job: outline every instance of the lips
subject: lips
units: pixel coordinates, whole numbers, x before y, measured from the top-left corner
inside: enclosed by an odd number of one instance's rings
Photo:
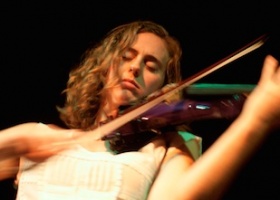
[[[121,83],[121,86],[122,84],[123,88],[130,89],[139,89],[139,85],[134,81],[130,79],[123,79]]]

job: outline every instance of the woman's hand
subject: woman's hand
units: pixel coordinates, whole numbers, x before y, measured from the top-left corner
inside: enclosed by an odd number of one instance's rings
[[[261,75],[261,77],[257,86],[248,97],[245,103],[243,108],[242,115],[244,115],[248,118],[253,120],[256,124],[263,124],[266,128],[270,128],[275,126],[279,126],[280,122],[280,70],[278,61],[274,58],[272,56],[268,55],[265,59]]]

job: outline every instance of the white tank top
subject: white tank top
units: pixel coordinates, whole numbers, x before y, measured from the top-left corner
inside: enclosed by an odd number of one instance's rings
[[[41,163],[37,163],[26,159],[21,158],[18,186],[17,200],[60,200],[64,199],[71,200],[90,200],[97,199],[114,200],[118,199],[141,200],[145,199],[153,182],[153,179],[165,154],[166,150],[163,140],[157,140],[146,145],[138,151],[127,152],[119,154],[114,154],[111,152],[91,152],[79,145],[71,149],[58,154]],[[188,135],[188,140],[199,139],[192,135]]]

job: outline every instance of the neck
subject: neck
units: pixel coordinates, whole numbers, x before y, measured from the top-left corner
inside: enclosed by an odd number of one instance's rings
[[[97,115],[96,122],[96,123],[100,123],[108,121],[113,119],[117,117],[119,111],[118,107],[114,106],[115,107],[108,105],[110,104],[107,103],[103,104],[103,105],[99,111]]]

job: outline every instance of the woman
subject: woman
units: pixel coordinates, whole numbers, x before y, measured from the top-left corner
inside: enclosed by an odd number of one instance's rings
[[[58,132],[64,132],[60,135],[71,135],[70,132],[80,134],[85,131],[94,130],[103,123],[116,117],[119,113],[119,109],[135,104],[166,84],[180,81],[180,65],[181,49],[179,43],[174,38],[170,37],[164,28],[152,22],[136,22],[118,27],[110,32],[103,41],[87,52],[80,66],[71,72],[66,92],[67,100],[64,108],[59,108],[62,118],[71,130],[59,130],[53,126],[33,123],[20,125],[5,131],[14,132],[18,130],[22,133],[28,131],[28,135],[40,132],[39,134],[54,135]],[[104,134],[97,132],[93,135],[91,131],[84,140],[74,142],[80,145],[75,146],[69,151],[64,151],[39,164],[27,160],[21,159],[21,175],[18,174],[19,186],[17,195],[19,199],[30,198],[30,196],[48,196],[48,199],[59,198],[65,193],[67,198],[85,195],[89,198],[106,199],[145,199],[161,164],[164,157],[168,158],[178,153],[186,155],[186,165],[190,165],[200,152],[198,147],[194,147],[193,155],[184,145],[185,143],[178,134],[174,134],[175,142],[166,140],[163,136],[157,137],[151,133],[145,135],[139,134],[140,138],[133,139],[128,147],[129,151],[113,144],[107,145],[107,142],[100,139]],[[38,151],[27,155],[27,158],[37,161],[42,157]],[[190,145],[200,139],[190,135]],[[83,179],[80,173],[88,168],[88,171]],[[41,148],[46,148],[36,142],[32,141]],[[54,145],[61,149],[66,145]],[[167,146],[171,147],[173,143],[177,145],[167,150]],[[65,169],[71,166],[76,166],[72,169]],[[139,139],[143,140],[139,145]],[[70,179],[69,173],[73,175]],[[42,193],[42,183],[44,188]],[[60,187],[64,188],[61,192]],[[50,150],[56,152],[56,149]]]
[[[242,113],[216,142],[197,160],[200,150],[200,138],[185,132],[181,136],[176,129],[162,135],[144,134],[135,139],[124,148],[118,148],[117,143],[100,140],[106,134],[98,131],[98,127],[116,117],[124,109],[137,103],[162,87],[167,84],[180,81],[180,63],[181,51],[179,43],[173,38],[169,36],[165,29],[159,25],[148,21],[140,21],[123,25],[114,29],[97,45],[88,51],[81,65],[70,73],[68,85],[66,89],[67,99],[64,107],[59,109],[61,117],[70,129],[64,129],[50,125],[31,123],[19,125],[2,131],[0,139],[0,158],[7,164],[14,165],[16,160],[21,156],[21,167],[18,176],[18,199],[78,199],[202,199],[219,199],[228,186],[233,177],[262,142],[280,116],[280,107],[278,103],[280,99],[280,72],[277,61],[269,55],[266,59],[259,84],[246,101]],[[263,101],[270,101],[269,105],[262,105]],[[189,139],[184,141],[187,133]],[[224,164],[220,166],[221,157]]]

